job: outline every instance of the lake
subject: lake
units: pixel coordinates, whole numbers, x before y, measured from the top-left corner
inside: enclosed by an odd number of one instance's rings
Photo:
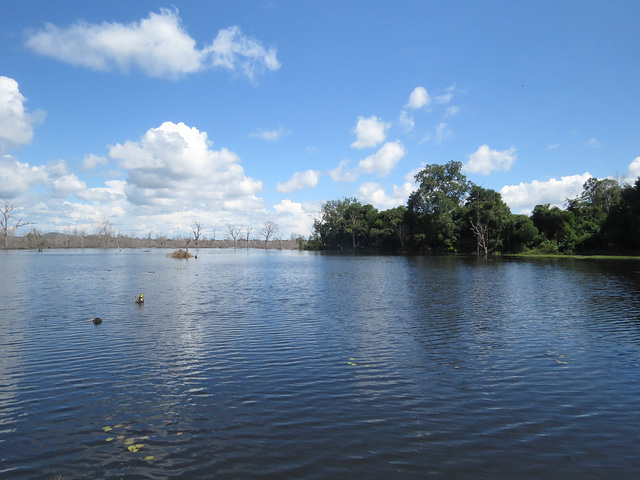
[[[438,479],[571,479],[636,478],[640,461],[640,262],[560,259],[489,259],[438,257],[340,256],[294,251],[200,249],[197,260],[168,259],[169,250],[94,250],[0,251],[0,478],[7,479]],[[145,305],[133,303],[137,294],[144,293]]]

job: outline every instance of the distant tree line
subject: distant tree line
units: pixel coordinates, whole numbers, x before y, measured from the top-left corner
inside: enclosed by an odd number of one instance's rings
[[[479,255],[528,253],[559,254],[640,254],[640,177],[631,185],[621,186],[616,180],[591,178],[584,184],[583,191],[577,198],[567,200],[567,205],[564,209],[548,204],[537,205],[531,215],[512,214],[499,192],[471,183],[462,172],[462,162],[451,161],[445,165],[428,165],[415,176],[419,188],[408,197],[407,205],[381,211],[368,204],[363,205],[355,198],[345,198],[324,203],[318,218],[314,221],[312,235],[300,243],[301,248],[310,250],[380,252],[408,252],[424,254],[471,253]]]
[[[201,223],[195,218],[188,235],[171,237],[163,234],[150,232],[144,237],[122,233],[110,222],[106,219],[100,222],[93,231],[88,232],[84,229],[73,228],[66,232],[56,232],[44,233],[33,227],[29,232],[19,237],[14,234],[18,228],[35,224],[13,217],[14,206],[5,201],[3,209],[0,206],[0,231],[3,237],[1,249],[36,249],[40,250],[52,248],[97,248],[108,249],[141,248],[251,248],[291,250],[299,248],[302,236],[296,235],[284,239],[277,235],[279,228],[277,222],[265,221],[256,236],[252,236],[253,227],[228,224],[222,239],[217,239],[215,230],[208,236],[204,234]]]

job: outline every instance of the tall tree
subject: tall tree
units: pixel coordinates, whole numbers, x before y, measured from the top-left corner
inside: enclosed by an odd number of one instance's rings
[[[414,176],[419,188],[411,194],[408,201],[408,209],[411,217],[414,240],[418,248],[426,248],[432,251],[455,251],[458,233],[458,221],[462,214],[462,206],[471,186],[462,172],[462,162],[451,161],[444,165],[428,165]]]
[[[618,251],[635,253],[640,252],[640,177],[638,177],[633,186],[627,185],[622,189],[619,201],[612,205],[610,212],[603,226],[603,231],[609,247]]]
[[[571,211],[563,210],[556,206],[551,207],[550,204],[542,204],[535,207],[531,217],[534,224],[541,234],[547,241],[548,247],[544,247],[549,253],[553,253],[554,248],[558,251],[564,253],[574,253],[577,238],[575,228],[575,217]]]
[[[465,206],[467,210],[466,217],[476,241],[476,254],[486,256],[495,249],[501,249],[503,232],[511,213],[508,206],[504,202],[499,192],[473,184],[470,189]]]

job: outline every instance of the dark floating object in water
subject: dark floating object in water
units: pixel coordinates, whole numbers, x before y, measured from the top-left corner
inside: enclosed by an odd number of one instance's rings
[[[93,321],[94,325],[98,325],[102,323],[102,319],[98,317],[94,318]]]

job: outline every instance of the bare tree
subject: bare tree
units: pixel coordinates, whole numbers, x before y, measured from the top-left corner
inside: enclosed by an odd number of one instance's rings
[[[236,242],[237,240],[240,236],[242,231],[242,227],[231,224],[227,224],[228,233],[228,237],[232,239],[233,241],[233,245],[234,251],[236,248]]]
[[[265,249],[267,249],[268,244],[269,240],[279,229],[277,223],[271,221],[267,221],[262,225],[264,225],[260,233],[264,237],[265,241]]]
[[[100,239],[102,248],[106,248],[110,242],[116,234],[115,228],[108,220],[104,219],[101,223],[96,229],[96,234]]]
[[[5,199],[4,205],[0,211],[0,227],[2,231],[4,239],[4,249],[8,248],[8,237],[10,232],[15,232],[19,228],[27,225],[31,225],[33,222],[25,222],[21,219],[17,220],[12,227],[11,223],[15,217],[12,213],[15,207],[14,205],[10,205]]]
[[[247,226],[246,229],[246,244],[247,250],[249,247],[250,237],[251,231],[252,233],[252,228],[251,226]]]
[[[75,244],[81,248],[84,248],[84,244],[86,233],[84,228],[78,229],[79,228],[74,228],[72,232],[72,235],[76,240]]]
[[[488,224],[481,222],[479,218],[476,224],[472,220],[471,223],[472,230],[476,237],[477,256],[480,256],[480,251],[486,258],[490,252],[489,243],[489,228]]]
[[[202,234],[200,222],[196,219],[194,217],[193,221],[192,226],[193,237],[196,249],[198,246],[198,242]]]

